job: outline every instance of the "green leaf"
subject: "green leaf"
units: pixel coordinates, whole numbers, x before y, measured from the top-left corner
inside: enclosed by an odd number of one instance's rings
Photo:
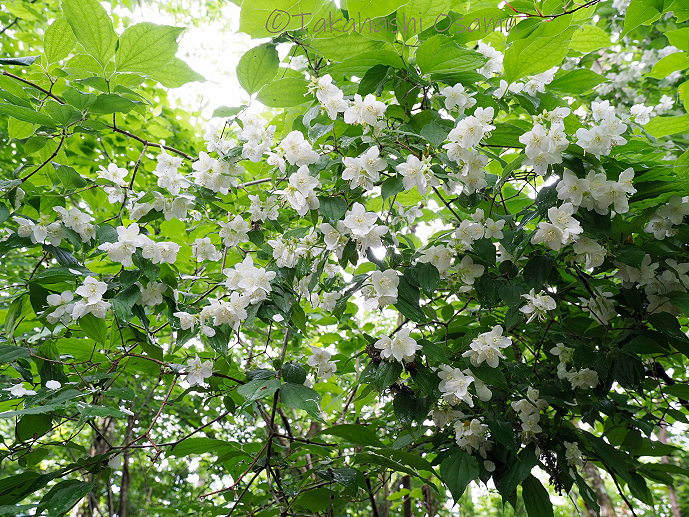
[[[396,382],[403,370],[402,364],[396,361],[392,362],[386,361],[381,361],[376,369],[374,379],[375,383],[381,392]]]
[[[334,436],[342,438],[348,442],[357,445],[379,447],[385,447],[376,435],[376,428],[372,426],[349,424],[338,425],[319,431],[317,435],[321,434]]]
[[[128,27],[120,37],[116,55],[115,65],[117,72],[139,72],[147,74],[162,70],[174,57],[178,49],[177,38],[185,29],[164,25],[158,25],[147,22],[143,22]]]
[[[420,132],[420,135],[427,140],[432,144],[437,147],[438,147],[446,141],[449,132],[442,126],[435,121],[431,121],[431,122],[423,127]]]
[[[395,52],[383,49],[373,51],[363,52],[344,61],[332,67],[331,71],[338,74],[364,76],[368,70],[376,66],[381,65],[397,68],[404,68],[404,63],[399,55]]]
[[[685,52],[677,52],[664,57],[655,63],[651,72],[645,76],[658,79],[662,79],[673,72],[689,68],[689,58]]]
[[[0,102],[0,113],[9,115],[19,120],[27,122],[34,123],[50,127],[56,127],[55,123],[49,116],[37,112],[32,109],[4,102]]]
[[[34,63],[40,56],[22,56],[24,57],[6,58],[0,58],[0,65],[11,65],[28,66]]]
[[[506,449],[514,454],[517,454],[517,447],[515,439],[515,432],[512,426],[512,424],[503,420],[494,420],[489,422],[491,437],[506,448]]]
[[[49,432],[53,428],[51,415],[41,414],[43,415],[24,415],[17,423],[15,433],[18,439],[22,441],[36,440]]]
[[[547,491],[536,477],[530,475],[522,482],[522,497],[529,517],[553,517],[554,513],[552,505]]]
[[[244,90],[250,95],[260,90],[262,86],[268,84],[275,76],[278,70],[279,62],[279,58],[278,53],[274,44],[267,43],[255,47],[243,54],[236,68],[237,79]]]
[[[433,294],[440,280],[440,275],[438,270],[432,263],[422,263],[417,267],[418,271],[418,278],[420,287],[430,296]]]
[[[486,141],[486,143],[492,146],[497,146],[519,148],[525,147],[526,146],[519,141],[519,137],[527,131],[515,125],[507,123],[495,123],[496,128],[491,132],[491,136]]]
[[[46,58],[48,64],[57,62],[67,57],[76,45],[76,38],[67,20],[63,17],[58,17],[46,30],[44,36],[44,51]]]
[[[238,448],[236,443],[204,437],[190,437],[175,445],[170,449],[170,453],[172,456],[179,457],[202,454],[210,452],[215,452],[229,448],[236,449]]]
[[[106,344],[107,338],[107,328],[105,319],[97,317],[90,313],[79,318],[79,326],[85,333],[89,337],[102,345]]]
[[[612,45],[609,34],[603,29],[594,25],[586,25],[580,29],[578,27],[574,32],[570,44],[570,48],[579,52],[586,53],[603,48],[608,47]]]
[[[403,276],[400,280],[398,287],[398,302],[394,305],[403,315],[412,320],[420,323],[425,321],[426,318],[424,313],[419,304],[419,298],[420,294],[418,288],[410,284]]]
[[[66,127],[82,118],[82,113],[71,106],[51,101],[47,101],[44,106],[45,113],[58,123],[59,126]]]
[[[72,30],[77,41],[83,46],[85,51],[97,60],[100,65],[104,68],[114,55],[118,39],[113,27],[113,23],[105,10],[97,0],[62,0],[62,8],[64,15]]]
[[[663,390],[664,393],[686,400],[689,400],[689,385],[685,384],[675,384],[670,386],[666,386]]]
[[[305,382],[307,374],[306,370],[300,365],[292,363],[287,363],[282,366],[281,371],[281,376],[284,381],[289,383],[298,384],[303,384]]]
[[[47,510],[48,517],[57,517],[63,515],[71,509],[93,489],[95,481],[88,482],[80,482],[76,480],[67,480],[60,482],[51,488],[51,489],[41,500],[37,509],[38,513],[42,513],[43,510]]]
[[[275,393],[280,386],[280,381],[273,379],[256,379],[242,385],[237,388],[237,393],[245,398],[244,407],[248,406],[252,402],[273,394]]]
[[[322,397],[314,390],[301,384],[287,383],[283,384],[280,388],[280,399],[285,406],[292,408],[301,409],[305,411],[312,417],[319,421],[324,422],[320,414],[319,404]]]
[[[350,16],[357,17],[361,20],[365,20],[367,18],[374,18],[386,16],[406,4],[408,0],[348,0],[347,6],[348,10],[351,14]]]
[[[313,17],[312,15],[319,12],[324,0],[252,0],[241,5],[239,30],[255,38],[272,37],[285,31],[290,31],[305,28]]]
[[[336,62],[341,62],[361,53],[378,50],[382,49],[386,44],[385,42],[372,40],[363,36],[357,32],[350,32],[327,38],[323,37],[313,39],[309,45],[314,48],[327,59]]]
[[[505,53],[504,64],[506,80],[511,83],[528,75],[534,75],[545,71],[560,64],[567,54],[570,41],[576,27],[570,27],[572,16],[566,15],[547,22],[542,22],[534,32],[526,38],[515,40]]]
[[[93,113],[104,114],[110,114],[119,112],[126,113],[132,110],[137,105],[142,103],[136,102],[116,94],[107,94],[100,94],[92,105],[90,109]]]
[[[623,30],[619,37],[623,37],[631,31],[640,25],[651,21],[659,17],[663,10],[663,0],[632,0],[626,11]]]
[[[214,110],[212,117],[221,117],[225,118],[234,116],[241,112],[245,108],[244,106],[234,107],[220,106]]]
[[[383,200],[387,199],[399,193],[404,191],[403,182],[403,177],[395,175],[388,178],[382,183],[381,188],[381,193]]]
[[[689,52],[689,27],[683,27],[678,29],[664,32],[664,34],[669,40],[670,44],[685,52]]]
[[[14,361],[19,358],[29,359],[31,357],[29,349],[24,347],[7,345],[0,345],[0,364],[10,363]],[[9,320],[8,318],[6,324]]]
[[[0,203],[0,224],[4,223],[9,217],[10,213],[9,209],[8,208],[4,203]]]
[[[64,187],[68,190],[72,190],[84,187],[89,184],[89,181],[82,176],[73,168],[65,165],[59,165],[56,170],[58,176]]]
[[[439,471],[441,479],[450,491],[455,502],[459,500],[469,483],[478,478],[479,472],[478,460],[474,457],[463,451],[457,450],[453,450],[451,454],[441,462]]]
[[[581,69],[572,70],[557,78],[548,87],[554,91],[573,94],[581,94],[590,90],[594,87],[606,81],[606,78],[588,69],[583,68]]]
[[[308,86],[308,82],[300,78],[288,77],[271,82],[265,85],[259,92],[256,99],[267,107],[280,108],[296,106],[311,101],[306,97]]]
[[[116,296],[110,300],[112,309],[116,317],[122,322],[128,322],[134,317],[132,310],[140,295],[140,288],[135,284],[133,284],[124,289]]]
[[[480,54],[471,50],[462,47],[445,35],[437,35],[425,41],[417,50],[416,55],[417,64],[423,74],[428,74],[436,72],[451,72],[474,71],[482,66],[486,62],[486,58]]]
[[[540,291],[549,276],[553,266],[553,261],[550,257],[544,256],[532,256],[524,267],[523,274],[528,287],[533,288],[537,291]]]
[[[394,414],[400,425],[406,428],[410,427],[416,419],[418,407],[419,407],[418,401],[415,395],[406,391],[401,391],[395,395],[393,403]]]
[[[176,88],[188,83],[197,81],[204,82],[205,78],[196,72],[185,62],[175,56],[163,69],[147,74],[153,79],[157,81],[167,88]]]
[[[508,469],[498,483],[498,488],[504,502],[510,497],[520,483],[529,476],[531,471],[538,461],[535,452],[535,446],[531,444],[521,451],[514,463]]]
[[[689,114],[683,114],[685,115],[652,118],[644,127],[645,131],[654,137],[658,138],[677,133],[685,133],[689,131]]]
[[[338,220],[342,219],[347,211],[347,202],[340,196],[330,197],[319,196],[320,205],[318,210],[329,223],[334,226]]]

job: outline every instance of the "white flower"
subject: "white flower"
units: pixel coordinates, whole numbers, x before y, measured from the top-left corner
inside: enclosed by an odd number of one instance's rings
[[[25,389],[21,383],[12,386],[8,388],[4,388],[4,391],[9,391],[10,395],[16,398],[22,397],[30,395],[34,395],[37,393],[34,391]]]
[[[444,103],[446,110],[451,110],[456,107],[462,115],[465,108],[470,101],[469,100],[471,96],[475,95],[475,93],[470,94],[466,93],[464,87],[461,83],[458,83],[453,86],[447,86],[440,91],[440,94],[445,97]]]
[[[202,363],[198,355],[194,358],[188,360],[189,371],[186,380],[191,386],[198,385],[205,385],[205,379],[212,376],[213,364],[210,360],[208,360]]]
[[[463,148],[466,149],[477,146],[484,134],[484,128],[480,121],[475,116],[468,116],[460,121],[454,129],[449,132],[448,139]]]
[[[473,407],[473,402],[471,399],[471,395],[468,391],[469,386],[475,379],[473,376],[464,374],[459,368],[453,368],[447,365],[441,365],[437,375],[441,380],[439,387],[444,399],[451,404],[463,401]]]
[[[371,280],[376,294],[381,300],[380,305],[395,304],[397,301],[399,278],[395,270],[393,269],[389,269],[383,272],[379,271],[374,271],[371,276]]]
[[[362,204],[357,202],[352,206],[351,210],[348,210],[345,215],[344,222],[345,227],[356,237],[365,237],[371,230],[375,224],[378,218],[378,214],[374,212],[367,212]]]
[[[531,322],[535,317],[540,321],[545,319],[548,311],[556,309],[556,303],[554,299],[548,295],[542,293],[536,294],[533,287],[528,294],[520,295],[527,299],[527,305],[520,308],[520,311],[529,316],[527,324]]]
[[[565,457],[566,461],[569,466],[574,466],[579,468],[583,468],[584,462],[582,458],[582,454],[576,442],[572,443],[573,442],[564,441],[564,445],[566,449],[565,453]]]
[[[210,260],[211,261],[219,261],[223,254],[219,252],[211,242],[210,238],[206,237],[204,238],[197,238],[192,245],[192,257],[196,258],[200,261]]]
[[[307,364],[310,366],[315,367],[325,364],[329,362],[332,354],[326,350],[322,348],[312,346],[310,347],[312,354],[307,360]]]
[[[76,289],[75,293],[80,296],[81,296],[86,300],[88,304],[94,304],[100,301],[107,290],[107,285],[105,282],[101,282],[90,276],[87,276],[81,286]]]
[[[447,271],[450,267],[454,254],[447,246],[440,245],[430,247],[423,251],[423,255],[418,260],[419,262],[432,264],[437,268],[441,275]]]
[[[362,99],[361,95],[355,94],[353,104],[344,111],[344,119],[347,124],[367,124],[372,126],[376,124],[377,118],[385,112],[386,107],[384,103],[376,100],[375,96],[371,94],[366,95],[366,97]]]
[[[586,269],[597,267],[603,264],[607,251],[603,246],[593,239],[583,236],[575,242],[573,247],[574,251],[577,255],[576,260],[580,262],[584,262]]]
[[[561,249],[563,241],[565,239],[563,231],[558,227],[550,223],[544,222],[539,222],[539,230],[534,235],[531,240],[532,244],[544,243],[553,250],[558,251]]]
[[[121,187],[125,185],[125,180],[123,179],[127,176],[128,172],[125,168],[118,167],[114,162],[108,165],[107,169],[102,165],[100,165],[100,170],[97,177],[105,179]]]
[[[392,357],[399,362],[413,360],[415,352],[422,348],[415,340],[409,336],[410,330],[404,327],[394,335],[393,339],[385,336],[374,343],[374,347],[381,350],[380,355],[382,359],[391,360]]]
[[[653,111],[653,107],[647,107],[642,103],[633,105],[630,111],[631,114],[634,118],[635,122],[641,125],[645,125],[650,121],[651,115]]]
[[[474,264],[472,258],[468,256],[464,256],[459,265],[456,266],[457,273],[466,286],[459,288],[460,292],[465,292],[471,289],[470,285],[473,285],[475,279],[481,276],[485,269],[483,265]]]
[[[53,380],[48,380],[45,384],[46,389],[55,390],[60,389],[62,385],[59,381]]]
[[[193,331],[195,326],[196,320],[196,316],[185,312],[180,311],[173,313],[173,316],[176,317],[180,320],[180,326],[182,330],[189,330]]]
[[[512,342],[510,338],[502,335],[503,329],[500,325],[496,325],[491,331],[480,334],[470,345],[470,350],[463,353],[463,357],[469,357],[473,366],[478,366],[485,361],[491,368],[497,368],[500,358],[504,359],[506,357],[502,354],[501,349],[510,346]]]

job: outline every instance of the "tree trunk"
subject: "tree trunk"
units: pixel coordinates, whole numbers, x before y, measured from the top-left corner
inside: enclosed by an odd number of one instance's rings
[[[405,475],[402,479],[402,487],[410,491],[405,496],[403,503],[403,513],[404,517],[412,517],[412,500],[410,496],[411,488],[412,488],[410,475]]]
[[[680,511],[673,485],[667,487],[668,491],[669,499],[673,517],[682,517]],[[660,425],[660,433],[659,438],[661,443],[665,444],[668,442],[667,435],[666,422],[663,420]],[[669,459],[666,455],[661,458],[661,463],[665,464],[669,464]]]
[[[127,512],[128,490],[130,482],[129,464],[130,454],[130,450],[128,449],[124,451],[122,458],[122,479],[120,489],[119,507],[117,513],[118,517],[127,517]],[[128,443],[132,440],[135,417],[130,415],[128,418],[128,423],[124,443]]]
[[[600,507],[600,517],[616,517],[615,510],[612,501],[607,492],[602,478],[601,477],[596,466],[589,462],[586,462],[583,468],[584,477],[590,482],[595,493],[596,493],[597,501]],[[587,505],[585,506],[590,517],[595,517],[596,515],[595,511]]]

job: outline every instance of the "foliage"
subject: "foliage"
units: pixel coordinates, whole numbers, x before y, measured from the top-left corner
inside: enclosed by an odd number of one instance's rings
[[[378,514],[379,509],[409,515],[410,503],[429,514],[447,515],[453,500],[470,505],[466,490],[472,481],[494,484],[504,503],[533,517],[555,515],[545,484],[596,512],[599,505],[582,468],[586,460],[608,472],[624,504],[640,514],[661,500],[659,488],[687,474],[685,467],[657,460],[680,449],[655,438],[660,425],[687,422],[688,295],[689,181],[687,82],[676,85],[688,64],[686,39],[688,8],[683,1],[573,4],[556,0],[447,6],[437,2],[353,2],[346,12],[327,2],[244,2],[240,28],[253,37],[265,37],[273,8],[291,14],[289,29],[247,51],[236,70],[241,87],[270,110],[258,114],[255,106],[218,106],[223,124],[199,136],[183,112],[166,106],[164,89],[204,79],[175,54],[183,28],[115,19],[95,0],[63,0],[40,11],[30,2],[12,2],[4,31],[17,37],[3,44],[0,96],[2,265],[2,462],[0,511],[16,515],[108,514],[257,515]],[[357,31],[336,35],[317,30],[321,19],[356,20]],[[437,21],[419,32],[398,22],[406,9]],[[509,22],[506,30],[488,30],[488,20]],[[291,47],[281,63],[276,45]],[[374,17],[367,30],[358,15]]]

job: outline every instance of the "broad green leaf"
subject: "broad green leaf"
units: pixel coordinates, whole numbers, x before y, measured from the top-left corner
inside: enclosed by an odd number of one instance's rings
[[[147,74],[153,79],[157,81],[167,88],[176,88],[181,86],[190,82],[205,82],[204,77],[196,72],[185,62],[178,58],[174,57],[163,69]]]
[[[275,76],[278,70],[279,62],[278,52],[275,45],[266,43],[253,48],[243,54],[236,68],[237,79],[244,90],[250,95],[260,90],[262,86],[269,83]]]
[[[116,55],[115,65],[118,72],[138,72],[149,74],[161,71],[173,59],[178,48],[177,37],[183,32],[184,28],[155,24],[147,22],[143,22],[128,27],[120,37]]]
[[[32,109],[4,102],[0,102],[0,113],[8,115],[22,121],[50,127],[56,127],[56,123],[49,116],[37,112]]]
[[[428,296],[432,296],[440,280],[440,275],[437,268],[432,263],[423,263],[418,265],[418,278],[420,287],[425,291]]]
[[[374,380],[380,391],[383,391],[396,382],[403,370],[401,363],[394,361],[381,361],[375,371]]]
[[[9,117],[8,124],[8,134],[10,138],[21,139],[28,138],[33,134],[34,130],[33,124],[29,122],[19,120],[13,117]]]
[[[87,482],[80,482],[76,480],[68,480],[60,482],[56,485],[42,498],[38,508],[39,514],[46,510],[48,517],[57,517],[63,515],[71,509],[94,488],[95,481]]]
[[[179,457],[202,454],[210,452],[217,452],[221,450],[230,448],[234,449],[238,449],[238,444],[231,442],[227,442],[222,440],[203,437],[190,437],[175,445],[170,449],[170,453],[172,456]]]
[[[537,478],[530,474],[522,483],[522,498],[527,511],[528,517],[554,517],[553,507],[549,497],[548,492]]]
[[[225,118],[234,116],[241,112],[245,108],[244,106],[234,107],[220,106],[214,110],[212,117],[221,117]]]
[[[91,106],[90,110],[94,113],[103,114],[122,113],[126,113],[132,110],[136,106],[142,103],[133,101],[114,93],[110,94],[105,93],[100,95]]]
[[[446,36],[442,35],[436,35],[423,43],[416,51],[416,61],[423,74],[428,74],[436,72],[452,72],[473,71],[481,67],[486,62],[486,58],[480,54],[471,50],[462,47]]]
[[[512,494],[520,483],[529,476],[531,471],[538,461],[535,452],[535,446],[531,445],[522,450],[513,464],[508,469],[499,481],[498,485],[498,489],[502,497],[505,502]]]
[[[479,472],[478,459],[461,450],[453,450],[451,454],[441,462],[439,471],[440,477],[450,491],[455,502],[459,500],[469,483],[478,478]]]
[[[677,52],[664,57],[657,62],[656,63],[650,73],[646,74],[646,76],[658,79],[662,79],[673,72],[689,68],[689,58],[685,52]]]
[[[329,435],[342,438],[348,442],[357,445],[379,447],[383,447],[383,444],[376,435],[376,428],[372,426],[349,424],[342,424],[318,431],[317,435]]]
[[[663,388],[664,393],[686,400],[689,400],[689,385],[685,384],[675,384],[670,386]]]
[[[404,191],[403,180],[403,176],[396,175],[388,178],[382,183],[381,188],[381,193],[383,200],[387,199],[399,193]]]
[[[319,421],[323,421],[320,412],[319,404],[322,397],[313,389],[300,384],[295,384],[287,382],[280,387],[280,399],[285,406],[292,408],[301,409],[305,411],[312,417]]]
[[[273,81],[265,85],[259,92],[256,99],[267,107],[279,108],[296,106],[312,100],[305,95],[307,94],[308,82],[300,78],[289,77]]]
[[[76,44],[76,39],[70,26],[65,17],[58,17],[46,30],[44,36],[44,51],[48,64],[57,62],[67,57],[74,48]]]
[[[689,114],[684,115],[661,117],[656,117],[651,119],[644,127],[645,131],[657,138],[679,133],[685,133],[689,131]]]
[[[0,65],[11,65],[28,66],[34,63],[40,56],[22,56],[24,57],[4,58],[0,58]]]
[[[87,53],[96,59],[103,68],[114,57],[118,38],[114,30],[112,21],[106,11],[97,0],[62,0],[62,8],[64,15],[72,30],[76,39],[84,48]]]
[[[668,39],[671,44],[679,49],[689,53],[689,27],[683,27],[678,29],[664,32],[664,34]]]
[[[582,68],[569,71],[552,81],[548,88],[558,92],[573,94],[581,94],[589,91],[594,87],[606,81],[606,78],[588,69]]]
[[[331,225],[335,226],[337,221],[341,219],[347,211],[347,202],[341,197],[328,197],[320,196],[319,199],[320,205],[318,210]]]
[[[438,147],[446,141],[449,131],[443,126],[442,126],[435,121],[431,121],[430,123],[425,125],[420,131],[420,135],[427,140],[432,144],[437,147]]]
[[[245,398],[245,406],[252,402],[273,394],[280,386],[280,381],[273,379],[256,379],[242,385],[237,388],[237,393]]]
[[[351,17],[362,20],[369,18],[374,18],[386,16],[395,11],[406,4],[408,0],[348,0],[347,7]]]
[[[386,46],[386,42],[372,40],[361,35],[357,32],[352,32],[329,37],[314,38],[310,44],[317,51],[327,59],[336,62],[341,62],[364,52],[379,50]]]
[[[381,49],[373,51],[363,52],[347,59],[331,68],[331,72],[334,74],[356,75],[360,77],[364,76],[368,70],[377,65],[383,65],[395,68],[404,68],[404,63],[401,58],[397,53],[390,50]]]
[[[306,379],[307,373],[305,369],[301,365],[295,364],[290,362],[283,365],[281,371],[281,376],[284,381],[290,383],[303,385]]]
[[[659,17],[663,10],[663,0],[632,0],[626,11],[624,22],[624,27],[620,37],[624,37],[628,33],[640,25],[647,23]]]
[[[324,2],[320,0],[253,0],[242,4],[239,23],[239,30],[255,38],[273,37],[283,32],[296,30],[306,27],[312,20],[314,14],[319,12]]]
[[[29,359],[31,356],[28,348],[18,346],[4,345],[0,345],[0,364],[10,363],[14,361],[19,358]]]
[[[612,45],[609,34],[603,29],[595,25],[586,25],[581,28],[577,28],[574,32],[570,44],[570,48],[583,53],[593,52],[592,51],[608,47]]]
[[[79,318],[79,327],[84,331],[87,336],[103,346],[106,343],[107,337],[107,327],[105,319],[97,317],[90,313]]]
[[[542,22],[534,32],[527,38],[514,41],[505,53],[504,62],[504,68],[507,81],[511,83],[526,76],[538,74],[560,64],[567,54],[570,41],[576,27],[570,27],[572,15],[566,15],[547,22]]]

